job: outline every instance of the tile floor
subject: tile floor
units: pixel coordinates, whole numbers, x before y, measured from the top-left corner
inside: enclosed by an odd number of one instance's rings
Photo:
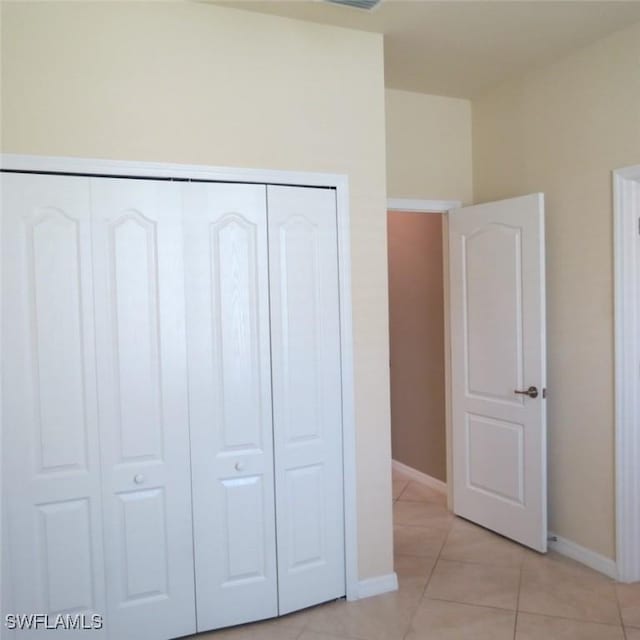
[[[554,553],[542,556],[454,516],[445,508],[445,496],[394,473],[393,482],[395,546],[395,568],[401,585],[397,592],[354,602],[338,601],[316,607],[275,620],[197,636],[197,640],[623,640],[640,640],[640,584],[622,585]]]

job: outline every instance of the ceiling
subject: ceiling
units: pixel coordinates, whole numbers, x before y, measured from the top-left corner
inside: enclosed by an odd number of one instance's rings
[[[550,62],[573,50],[640,20],[640,1],[558,0],[523,0],[501,1],[473,0],[385,0],[371,12],[333,5],[319,0],[211,0],[220,5],[384,34],[386,87],[449,96],[469,98],[511,77]]]

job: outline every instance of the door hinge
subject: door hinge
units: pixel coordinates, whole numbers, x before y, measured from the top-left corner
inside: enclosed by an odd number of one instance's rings
[[[548,389],[544,388],[542,390],[542,398],[545,399],[547,398],[547,390]]]

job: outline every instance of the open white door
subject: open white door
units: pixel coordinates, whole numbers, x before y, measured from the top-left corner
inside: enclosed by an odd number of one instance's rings
[[[467,207],[453,211],[449,217],[450,297],[454,510],[459,515],[541,552],[547,549],[545,303],[544,236],[544,199],[541,193],[508,200]]]

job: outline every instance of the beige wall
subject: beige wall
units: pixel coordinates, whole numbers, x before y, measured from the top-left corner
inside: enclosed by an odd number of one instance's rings
[[[391,363],[391,426],[393,459],[438,479],[446,482],[445,411],[443,249],[442,214],[395,212],[388,213],[390,359]]]
[[[471,204],[472,196],[471,103],[467,100],[388,89],[386,93],[387,159],[387,188],[389,197],[446,200],[458,200]]]
[[[359,554],[361,579],[392,572],[388,353],[384,95],[382,36],[193,3],[3,3],[2,62],[3,107],[2,130],[4,152],[334,172],[349,174],[351,199],[356,416],[357,423]]]
[[[611,170],[640,162],[640,25],[636,25],[575,53],[558,63],[507,84],[473,100],[473,138],[474,200],[478,202],[539,191],[546,193],[546,225],[548,325],[548,386],[550,528],[559,534],[607,557],[614,557],[613,307]]]

